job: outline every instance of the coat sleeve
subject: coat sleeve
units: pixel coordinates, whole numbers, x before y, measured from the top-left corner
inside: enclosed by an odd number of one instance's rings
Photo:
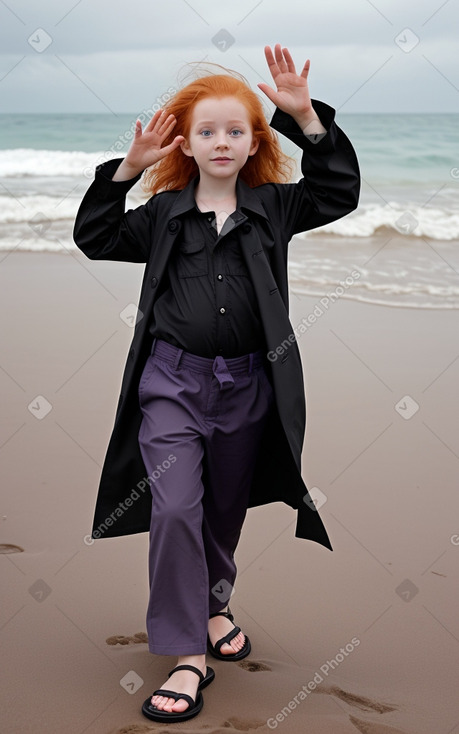
[[[351,142],[334,121],[335,111],[324,103],[312,99],[313,106],[327,132],[317,143],[305,136],[293,118],[277,108],[269,125],[284,135],[302,150],[301,170],[303,178],[295,184],[275,184],[276,200],[274,210],[279,218],[278,224],[283,232],[287,232],[290,239],[293,234],[309,230],[343,217],[357,207],[360,190],[360,175],[358,161]]]
[[[125,199],[128,191],[140,178],[141,174],[127,181],[112,181],[112,177],[119,165],[122,159],[113,159],[97,167],[94,181],[87,191],[78,210],[73,233],[74,240],[79,249],[90,259],[110,260],[132,262],[146,262],[151,246],[153,222],[152,207],[146,204],[125,212]]]

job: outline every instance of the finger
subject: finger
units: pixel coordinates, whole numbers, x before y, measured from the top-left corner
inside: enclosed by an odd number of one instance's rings
[[[164,118],[165,119],[160,119],[158,123],[158,128],[157,133],[164,137],[175,125],[177,121],[174,115],[171,114]]]
[[[176,136],[172,142],[168,145],[162,148],[158,152],[159,160],[165,157],[174,150],[185,140],[184,136]]]
[[[262,83],[257,84],[257,85],[260,90],[276,105],[277,103],[276,104],[277,93],[268,85],[264,83]]]
[[[136,139],[141,137],[142,133],[142,127],[141,123],[139,119],[137,119],[135,125],[134,138]]]
[[[179,145],[186,140],[185,136],[181,135],[177,135],[172,142],[172,144],[179,146],[177,145]]]
[[[291,55],[288,49],[284,47],[283,51],[284,57],[287,64],[288,71],[296,74],[296,71],[294,63]]]
[[[306,79],[307,79],[309,73],[310,65],[310,61],[308,58],[305,63],[302,71],[300,75],[302,77]]]
[[[146,132],[150,132],[156,124],[163,111],[163,110],[159,109],[153,116],[150,120],[145,129]]]
[[[185,137],[181,135],[177,135],[174,139],[166,148],[169,152],[173,151],[175,149],[180,146],[181,143],[185,141]]]
[[[176,124],[177,121],[174,116],[172,120],[167,120],[159,129],[157,133],[162,141],[163,141],[169,136]]]
[[[275,48],[275,57],[279,70],[283,73],[287,72],[288,68],[283,55],[281,45],[276,43]]]
[[[278,75],[279,71],[277,64],[270,46],[266,46],[264,50],[265,50],[265,57],[273,79]]]
[[[266,45],[264,48],[265,57],[268,63],[268,65],[273,65],[271,64],[275,63],[273,53],[270,46]]]
[[[162,109],[157,119],[153,128],[153,132],[157,134],[162,134],[162,130],[164,130],[166,126],[170,125],[170,118],[175,116],[167,113],[165,109]]]

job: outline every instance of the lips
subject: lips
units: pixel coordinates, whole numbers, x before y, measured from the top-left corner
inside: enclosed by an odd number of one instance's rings
[[[212,161],[231,161],[232,159],[228,157],[219,157],[212,159]]]

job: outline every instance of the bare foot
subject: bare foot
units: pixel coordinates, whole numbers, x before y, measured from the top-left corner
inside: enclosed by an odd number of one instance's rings
[[[234,629],[235,625],[228,619],[222,616],[219,616],[209,619],[208,628],[208,632],[212,645],[215,646],[216,642]],[[225,643],[221,646],[220,651],[223,654],[233,654],[238,652],[244,647],[245,641],[245,636],[241,630],[229,643]],[[220,611],[227,611],[227,607]]]
[[[186,670],[180,670],[173,674],[161,687],[178,693],[184,693],[189,695],[196,700],[198,686],[200,681],[196,673]],[[189,703],[184,699],[178,699],[176,702],[173,698],[157,695],[152,697],[151,702],[158,710],[163,710],[167,712],[185,712],[189,707]],[[177,665],[192,665],[198,668],[205,676],[207,668],[205,655],[194,655],[192,656],[182,656],[178,658]]]

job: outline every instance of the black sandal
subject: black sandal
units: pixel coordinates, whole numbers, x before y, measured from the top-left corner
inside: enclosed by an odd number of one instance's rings
[[[234,629],[225,636],[219,639],[214,646],[212,644],[208,635],[208,650],[211,655],[219,660],[236,661],[243,659],[251,653],[251,644],[249,639],[245,634],[244,636],[245,640],[244,645],[238,652],[225,654],[221,653],[220,651],[223,644],[228,643],[241,632],[241,628],[235,625]],[[234,623],[234,618],[228,605],[228,611],[210,614],[210,618],[218,616],[223,616],[233,623]]]
[[[190,695],[162,689],[156,690],[144,703],[142,707],[142,714],[151,720],[161,722],[178,722],[187,720],[197,715],[201,710],[203,706],[203,698],[200,691],[211,683],[215,677],[215,673],[213,669],[207,666],[206,675],[205,677],[199,669],[194,666],[188,665],[178,665],[168,675],[169,679],[177,670],[189,670],[197,674],[200,680],[197,691],[196,699],[194,701]],[[172,698],[176,701],[182,698],[189,703],[189,707],[184,712],[168,712],[157,708],[151,704],[151,698],[156,695],[160,695]]]

